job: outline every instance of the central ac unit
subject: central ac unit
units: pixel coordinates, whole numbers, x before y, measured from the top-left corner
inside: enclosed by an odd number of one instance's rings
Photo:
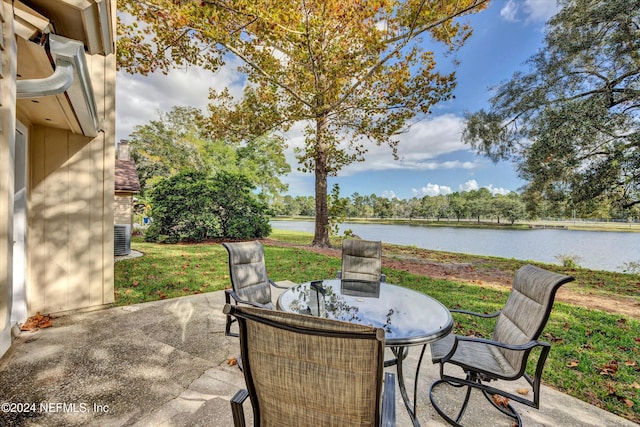
[[[114,227],[114,256],[124,256],[129,255],[131,251],[130,247],[131,237],[131,226],[128,224],[115,224]]]

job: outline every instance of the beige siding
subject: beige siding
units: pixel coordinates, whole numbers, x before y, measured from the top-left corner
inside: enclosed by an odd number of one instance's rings
[[[115,201],[114,224],[127,224],[132,225],[133,217],[133,197],[131,193],[116,193],[115,197]]]
[[[115,144],[114,130],[115,122],[114,115],[115,71],[112,54],[110,57],[94,56],[88,58],[98,106],[104,129],[96,138],[92,139],[63,130],[37,126],[31,128],[29,157],[28,252],[28,313],[51,313],[112,303],[114,299],[113,274],[113,199]]]

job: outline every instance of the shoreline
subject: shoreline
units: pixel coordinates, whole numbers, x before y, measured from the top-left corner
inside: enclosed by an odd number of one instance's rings
[[[610,222],[575,220],[563,220],[553,221],[549,220],[527,221],[517,221],[513,224],[494,221],[481,221],[465,219],[457,220],[416,219],[400,218],[382,219],[376,218],[346,218],[342,223],[408,225],[427,227],[484,228],[506,230],[511,229],[515,230],[540,229],[557,229],[583,231],[614,232],[640,232],[640,222]],[[306,221],[311,222],[315,221],[315,217],[305,216],[276,216],[269,219],[272,221]]]

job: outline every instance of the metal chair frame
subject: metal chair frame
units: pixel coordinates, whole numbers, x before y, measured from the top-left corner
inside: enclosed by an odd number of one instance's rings
[[[496,403],[491,396],[498,395],[537,409],[539,408],[541,379],[544,366],[551,347],[549,343],[537,339],[542,332],[547,322],[551,312],[555,295],[560,286],[575,279],[570,276],[557,275],[557,280],[551,288],[549,297],[550,301],[531,340],[525,344],[515,345],[481,338],[453,335],[453,345],[449,352],[441,358],[432,361],[440,364],[440,378],[430,386],[429,397],[434,408],[450,425],[461,426],[460,422],[468,406],[472,389],[479,389],[495,409],[512,418],[522,427],[522,421],[516,409],[508,402],[503,406]],[[501,375],[471,364],[453,360],[459,345],[464,342],[475,343],[520,352],[523,361],[520,365],[520,369],[512,375]],[[455,387],[467,387],[465,398],[459,411],[455,418],[448,416],[435,401],[433,392],[435,388],[445,383]],[[523,377],[533,390],[533,400],[485,384],[498,379],[510,381],[516,380]],[[533,350],[538,348],[540,351],[533,378],[526,372],[528,358]],[[447,363],[458,366],[465,372],[465,378],[455,377],[444,373],[444,367]],[[489,314],[481,314],[463,310],[451,309],[451,313],[459,313],[484,318],[497,318],[503,310]],[[537,267],[525,266],[527,268],[537,269]]]

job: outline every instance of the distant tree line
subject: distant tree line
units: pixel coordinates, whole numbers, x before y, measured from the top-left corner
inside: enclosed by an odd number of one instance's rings
[[[391,198],[375,195],[362,195],[357,192],[348,197],[333,196],[330,200],[345,218],[403,218],[414,219],[491,221],[501,223],[513,223],[520,220],[532,220],[540,218],[569,219],[573,218],[617,220],[640,219],[640,211],[638,206],[627,209],[620,209],[616,203],[606,203],[601,200],[572,205],[563,198],[555,199],[528,200],[528,195],[514,192],[507,194],[493,194],[486,187],[481,189],[433,196],[415,197],[408,199]],[[315,205],[313,196],[294,196],[287,195],[274,198],[270,206],[274,215],[283,216],[315,216]]]

